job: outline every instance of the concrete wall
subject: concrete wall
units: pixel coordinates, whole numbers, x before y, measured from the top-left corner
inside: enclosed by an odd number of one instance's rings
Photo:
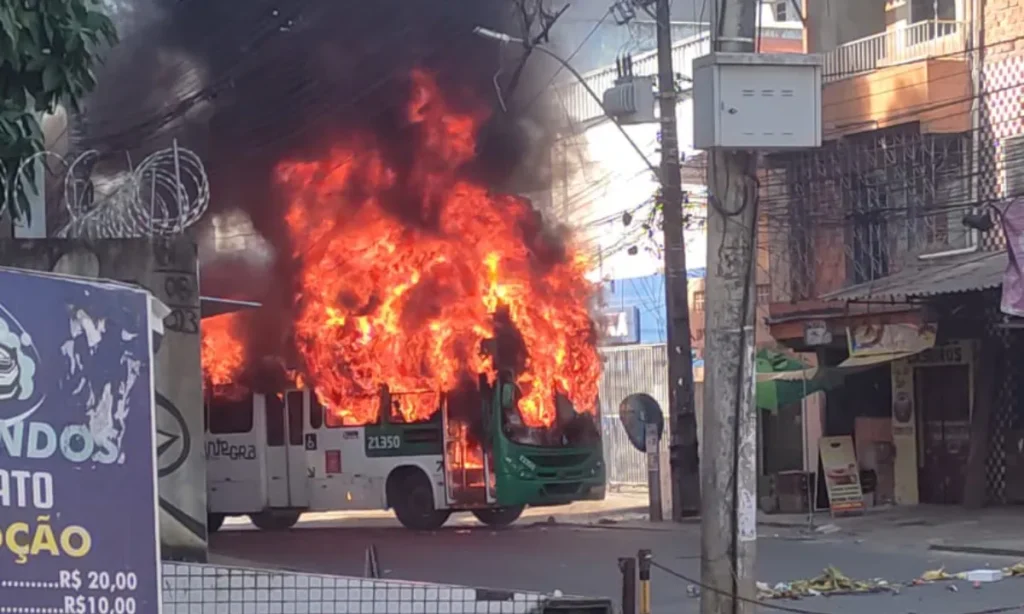
[[[148,289],[173,311],[164,321],[165,331],[154,360],[161,533],[162,557],[178,560],[205,561],[207,552],[205,466],[202,440],[204,429],[200,362],[198,264],[196,245],[186,238],[170,242],[159,240],[108,240],[92,242],[57,240],[0,240],[0,265],[110,279],[138,284]]]

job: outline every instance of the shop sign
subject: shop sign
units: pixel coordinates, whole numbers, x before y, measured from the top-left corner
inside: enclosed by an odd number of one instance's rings
[[[915,355],[908,357],[907,361],[912,365],[918,367],[968,364],[971,360],[968,342],[954,342],[927,349]]]
[[[819,448],[832,515],[862,512],[865,506],[861,482],[852,437],[847,436],[823,437],[819,440]]]
[[[934,346],[936,341],[936,329],[934,324],[915,325],[911,324],[866,324],[847,329],[849,356],[884,355],[919,352]]]
[[[832,343],[833,337],[826,321],[822,320],[814,320],[806,323],[804,327],[804,341],[806,345],[813,347],[830,345]]]
[[[159,557],[151,331],[154,327],[148,293],[130,287],[0,269],[0,423],[0,571],[0,612],[88,614],[158,614],[160,610]]]
[[[640,343],[640,322],[639,311],[637,307],[624,309],[603,311],[595,317],[602,345],[623,345]]]

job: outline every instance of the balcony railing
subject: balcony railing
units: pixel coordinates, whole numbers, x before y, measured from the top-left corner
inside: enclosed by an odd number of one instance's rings
[[[557,94],[565,108],[570,120],[576,122],[585,122],[604,115],[600,105],[586,91],[579,82],[573,80],[558,88]],[[673,47],[673,67],[676,73],[691,78],[693,60],[710,52],[709,34],[705,32],[674,42]],[[612,87],[617,76],[615,65],[605,67],[582,75],[590,88],[599,96],[606,90]],[[656,50],[633,56],[633,74],[637,76],[649,76],[657,74],[657,57]]]
[[[846,43],[824,55],[824,81],[830,82],[875,70],[884,67],[929,58],[955,55],[966,51],[966,28],[964,22],[949,20],[930,20],[916,23]]]

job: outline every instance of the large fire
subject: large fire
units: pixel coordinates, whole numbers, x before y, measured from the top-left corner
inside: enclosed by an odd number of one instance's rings
[[[202,362],[205,380],[217,390],[234,385],[235,379],[241,370],[245,360],[245,351],[237,318],[231,315],[222,315],[203,320],[201,343]]]
[[[585,277],[584,260],[569,246],[563,246],[545,232],[538,214],[523,199],[490,193],[484,186],[467,179],[463,168],[476,156],[476,136],[485,114],[452,110],[431,77],[419,71],[413,75],[414,94],[407,110],[407,122],[424,137],[409,140],[409,167],[402,174],[389,166],[381,144],[372,133],[353,134],[322,159],[281,162],[276,179],[289,200],[284,220],[301,273],[292,332],[304,374],[338,423],[357,425],[375,421],[379,405],[368,401],[385,384],[394,394],[452,389],[464,375],[493,371],[491,359],[481,353],[481,343],[495,335],[495,312],[505,309],[529,352],[518,380],[522,395],[518,407],[527,427],[550,426],[555,420],[555,393],[565,394],[579,411],[595,412],[600,368],[586,306],[594,290]],[[230,380],[238,340],[228,324],[211,325],[204,321],[204,369],[212,382]],[[435,395],[408,394],[396,408],[406,420],[426,419],[437,410]],[[408,200],[410,189],[418,202],[394,202],[399,197]]]

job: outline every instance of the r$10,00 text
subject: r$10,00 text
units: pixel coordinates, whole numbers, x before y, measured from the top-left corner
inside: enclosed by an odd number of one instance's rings
[[[64,596],[63,611],[67,614],[136,614],[137,610],[136,602],[134,597],[118,597],[112,598],[104,596]]]

